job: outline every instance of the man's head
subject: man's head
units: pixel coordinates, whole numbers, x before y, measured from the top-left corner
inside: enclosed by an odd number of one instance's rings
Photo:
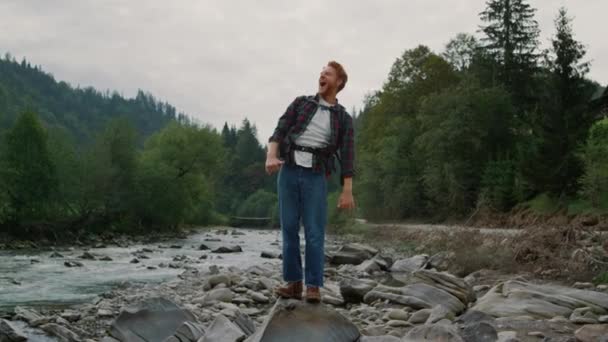
[[[331,95],[335,96],[338,92],[342,90],[346,84],[348,77],[342,65],[334,61],[330,61],[323,69],[320,75],[318,93],[326,96]]]

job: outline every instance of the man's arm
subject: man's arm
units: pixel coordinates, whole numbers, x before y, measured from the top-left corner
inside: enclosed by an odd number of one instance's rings
[[[295,122],[297,115],[296,109],[298,104],[304,97],[298,97],[288,106],[284,114],[279,118],[277,126],[274,131],[273,135],[269,139],[267,155],[265,166],[266,171],[269,175],[278,171],[284,162],[279,159],[279,152],[278,154],[279,145],[283,140]]]

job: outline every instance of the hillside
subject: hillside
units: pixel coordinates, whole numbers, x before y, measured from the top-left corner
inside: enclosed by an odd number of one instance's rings
[[[131,121],[142,140],[163,127],[170,121],[177,118],[184,119],[184,115],[176,112],[175,108],[169,104],[158,101],[151,95],[140,90],[135,98],[126,98],[117,93],[101,92],[91,87],[81,88],[76,88],[65,82],[56,80],[52,75],[44,71],[39,66],[33,66],[27,61],[17,62],[8,53],[4,58],[0,58],[0,131],[10,127],[19,113],[26,109],[34,110],[48,127],[66,128],[78,142],[85,143],[91,141],[95,134],[103,129],[109,120],[116,117],[124,117]]]

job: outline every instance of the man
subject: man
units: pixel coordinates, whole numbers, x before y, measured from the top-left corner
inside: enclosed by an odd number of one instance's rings
[[[295,99],[280,118],[274,133],[269,139],[267,159],[265,167],[268,174],[279,171],[278,182],[279,206],[283,245],[283,278],[287,285],[274,289],[277,295],[284,298],[302,299],[303,281],[299,233],[301,220],[304,226],[306,244],[305,251],[305,269],[306,301],[313,302],[320,302],[320,289],[323,285],[325,227],[327,219],[327,178],[334,170],[335,156],[340,161],[342,190],[338,203],[338,209],[353,209],[355,205],[352,190],[352,184],[354,153],[354,136],[352,118],[338,102],[335,95],[345,87],[348,78],[344,69],[338,62],[332,61],[323,68],[318,81],[318,93],[314,96],[300,96]]]

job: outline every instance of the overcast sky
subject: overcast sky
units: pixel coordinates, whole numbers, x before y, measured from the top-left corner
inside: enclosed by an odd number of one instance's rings
[[[0,0],[0,53],[8,52],[20,59],[24,57],[55,76],[74,85],[93,86],[101,90],[116,90],[129,97],[141,88],[170,103],[191,116],[220,128],[225,121],[236,124],[247,117],[257,125],[260,139],[264,142],[273,129],[278,117],[295,96],[315,93],[319,71],[328,60],[335,59],[343,64],[349,74],[348,86],[339,94],[339,101],[348,109],[361,106],[364,95],[381,87],[394,60],[406,50],[423,43],[439,53],[448,40],[459,32],[475,33],[480,23],[477,15],[485,7],[485,0],[372,0],[308,1],[262,0],[257,1],[205,0]],[[608,48],[605,22],[608,0],[530,0],[531,4],[538,9],[537,16],[542,32],[542,41],[545,46],[553,30],[553,18],[563,4],[574,18],[575,36],[588,47],[588,59],[592,61],[590,77],[603,84],[608,83]]]

